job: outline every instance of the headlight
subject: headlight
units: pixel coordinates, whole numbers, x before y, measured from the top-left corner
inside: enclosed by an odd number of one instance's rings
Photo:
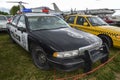
[[[53,53],[54,58],[55,57],[62,58],[66,58],[76,56],[78,55],[78,50],[72,50],[74,51],[69,51],[61,52],[57,52]]]

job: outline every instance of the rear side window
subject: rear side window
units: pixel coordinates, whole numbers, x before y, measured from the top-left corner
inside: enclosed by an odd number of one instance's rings
[[[77,19],[77,20],[76,24],[83,25],[84,22],[87,22],[84,17],[80,17],[80,15]]]
[[[70,16],[67,20],[66,22],[68,23],[72,23],[73,25],[75,17],[76,16]]]

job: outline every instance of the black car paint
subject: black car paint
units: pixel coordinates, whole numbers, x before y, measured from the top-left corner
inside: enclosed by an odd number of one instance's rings
[[[62,52],[63,51],[67,51],[79,49],[81,47],[90,45],[92,43],[88,43],[90,42],[88,41],[84,38],[86,36],[83,36],[83,38],[76,38],[69,35],[67,34],[70,33],[65,30],[69,30],[69,28],[65,28],[63,29],[59,29],[49,30],[45,30],[41,31],[43,30],[38,31],[34,31],[33,33],[39,41],[40,40],[44,41],[45,42],[42,42],[48,44],[52,46],[56,49],[58,46],[59,50],[58,48],[57,51]],[[74,30],[70,28],[70,31],[76,31],[78,30]],[[81,31],[81,33],[80,31],[81,35],[85,33]],[[56,46],[57,47],[54,46],[55,44]]]
[[[49,63],[52,65],[55,65],[55,67],[60,68],[62,68],[62,70],[66,70],[69,71],[79,68],[79,67],[84,65],[84,59],[85,55],[77,56],[78,57],[73,57],[68,59],[64,59],[56,58],[52,56],[54,52],[62,52],[66,51],[77,50],[81,47],[87,46],[94,43],[94,38],[99,38],[95,36],[91,37],[90,36],[91,34],[81,31],[68,27],[69,28],[64,28],[49,30],[33,30],[33,31],[29,29],[29,24],[27,18],[27,16],[25,16],[26,24],[27,26],[26,31],[28,34],[28,44],[30,48],[30,43],[34,43],[34,44],[38,45],[44,49],[47,54]],[[83,36],[83,37],[80,38],[71,36],[69,33],[70,32],[77,33]]]
[[[89,38],[90,40],[88,41],[85,37],[89,36],[90,35],[86,33],[75,29],[71,28],[60,28],[62,29],[47,30],[43,30],[31,31],[29,35],[31,35],[31,38],[28,39],[32,39],[30,41],[35,43],[40,46],[44,49],[46,53],[48,53],[52,55],[54,51],[55,52],[62,52],[66,51],[77,50],[81,47],[87,46],[93,43],[94,43],[94,41],[90,41],[94,39],[90,38]],[[84,35],[86,34],[86,36],[83,36],[83,38],[76,38],[69,35],[67,34],[70,33],[66,31],[70,31],[75,32],[75,31],[81,34],[81,35],[84,34]],[[96,35],[95,37],[97,38]]]

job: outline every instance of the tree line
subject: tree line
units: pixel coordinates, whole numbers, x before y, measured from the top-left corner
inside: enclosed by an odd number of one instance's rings
[[[0,11],[0,14],[4,15],[8,15],[8,13],[6,12]]]
[[[17,12],[18,11],[20,10],[19,4],[18,6],[14,6],[10,9],[9,13],[1,11],[0,10],[0,14],[5,15],[15,15]]]

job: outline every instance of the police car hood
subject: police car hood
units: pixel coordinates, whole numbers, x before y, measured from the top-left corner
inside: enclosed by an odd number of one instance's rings
[[[120,34],[120,27],[112,26],[99,26],[99,28],[102,32],[103,31],[114,33]]]
[[[44,44],[45,42],[47,46],[48,45],[55,49],[57,49],[57,51],[67,51],[79,49],[80,47],[84,47],[92,44],[99,41],[97,40],[99,39],[98,37],[88,33],[86,33],[82,31],[77,30],[72,28],[62,28],[62,29],[46,30],[35,31],[34,34],[36,37],[43,41]]]

